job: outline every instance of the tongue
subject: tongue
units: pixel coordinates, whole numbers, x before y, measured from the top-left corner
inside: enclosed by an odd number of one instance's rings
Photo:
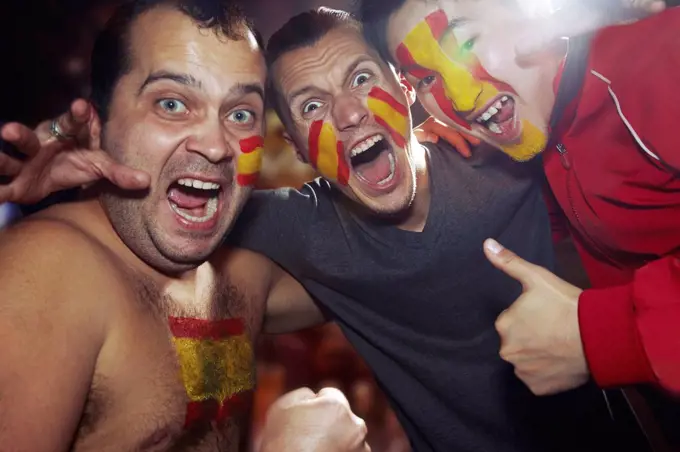
[[[191,194],[178,188],[172,188],[169,192],[168,199],[174,203],[179,207],[185,209],[194,209],[199,207],[203,207],[209,199],[210,197]]]
[[[514,114],[514,104],[511,102],[507,102],[493,118],[494,122],[500,123],[506,121],[511,118]]]
[[[353,170],[366,181],[372,184],[376,184],[389,176],[391,172],[389,158],[389,151],[383,151],[373,160],[369,162],[356,165]]]

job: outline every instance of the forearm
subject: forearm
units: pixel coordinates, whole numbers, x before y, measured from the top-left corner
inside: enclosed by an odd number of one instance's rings
[[[676,257],[670,256],[654,262],[636,271],[633,281],[627,285],[609,288],[585,290],[579,299],[579,320],[583,345],[592,375],[600,386],[607,387],[641,383],[655,383],[672,392],[680,394],[680,266]]]

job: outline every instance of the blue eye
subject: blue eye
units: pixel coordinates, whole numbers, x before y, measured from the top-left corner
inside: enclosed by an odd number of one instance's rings
[[[352,87],[360,86],[370,80],[372,76],[370,73],[366,72],[361,72],[355,76],[352,82]]]
[[[238,124],[246,124],[250,123],[254,121],[254,113],[250,111],[246,110],[237,110],[233,112],[228,116],[229,120]]]
[[[178,114],[185,113],[188,109],[184,103],[176,99],[163,99],[158,102],[158,104],[161,108],[167,112],[174,114]]]
[[[321,102],[315,101],[311,101],[307,103],[306,103],[303,108],[303,112],[304,114],[312,112],[318,109],[322,106]]]

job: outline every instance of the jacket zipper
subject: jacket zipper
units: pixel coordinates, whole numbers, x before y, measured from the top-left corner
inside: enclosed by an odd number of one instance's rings
[[[572,212],[579,227],[575,229],[585,238],[590,245],[596,251],[606,260],[617,267],[621,266],[618,262],[611,258],[607,252],[604,252],[598,244],[587,232],[576,209],[572,193],[572,180],[573,176],[567,150],[563,143],[558,143],[556,147],[561,157],[563,166],[567,170],[566,183],[567,198]]]

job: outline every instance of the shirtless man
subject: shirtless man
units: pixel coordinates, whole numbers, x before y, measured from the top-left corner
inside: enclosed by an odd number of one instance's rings
[[[98,451],[161,450],[232,451],[243,445],[254,380],[253,344],[261,331],[270,327],[263,314],[305,291],[290,279],[280,279],[267,259],[243,250],[218,248],[249,194],[263,127],[265,63],[254,33],[243,17],[234,9],[209,11],[196,9],[190,2],[161,1],[132,3],[119,9],[93,50],[93,97],[103,119],[102,143],[118,161],[144,170],[151,178],[149,190],[125,193],[103,183],[87,189],[79,202],[54,206],[8,229],[0,237],[0,313],[0,449],[12,451],[94,450]],[[263,450],[364,450],[365,425],[351,414],[345,399],[334,390],[316,396],[307,389],[290,395],[276,406],[264,435]],[[299,432],[300,426],[311,422],[316,436]],[[326,443],[318,435],[332,427]]]

